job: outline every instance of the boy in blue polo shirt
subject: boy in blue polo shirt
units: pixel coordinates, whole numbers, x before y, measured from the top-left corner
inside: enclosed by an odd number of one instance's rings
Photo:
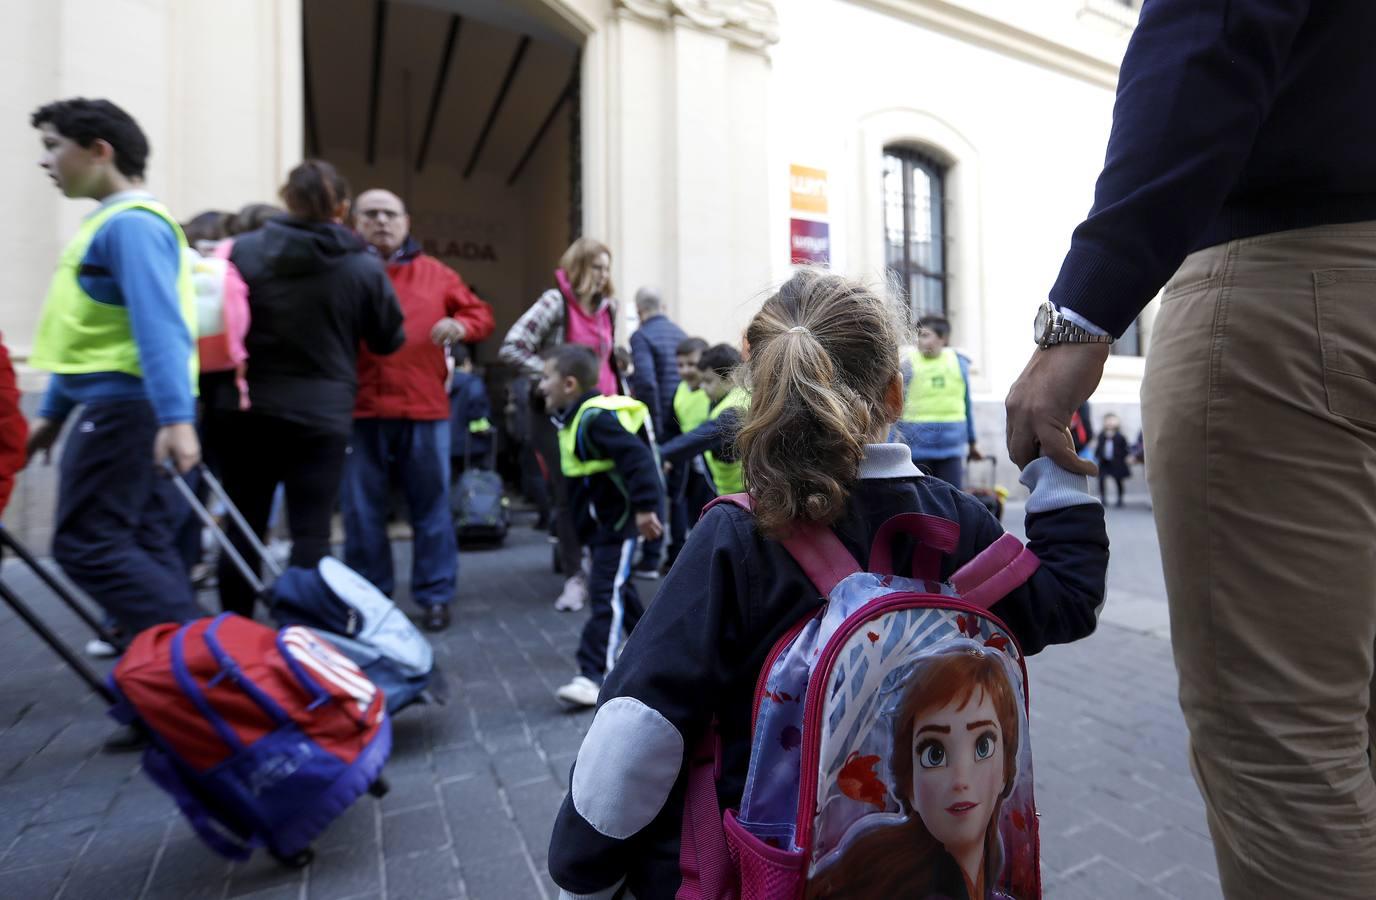
[[[141,187],[149,145],[137,122],[110,101],[77,98],[48,104],[32,114],[32,125],[40,131],[43,149],[40,165],[66,197],[99,201],[62,253],[45,302],[29,363],[54,374],[30,432],[29,455],[48,454],[68,414],[79,405],[84,410],[64,444],[52,553],[66,575],[102,606],[127,636],[160,623],[202,616],[173,540],[185,505],[158,466],[169,459],[184,473],[200,462],[200,447],[194,425],[194,293],[183,251],[188,245],[175,219]]]

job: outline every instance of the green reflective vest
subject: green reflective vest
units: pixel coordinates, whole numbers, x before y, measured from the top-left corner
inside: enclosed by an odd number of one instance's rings
[[[718,496],[743,492],[745,488],[742,463],[738,460],[733,462],[719,460],[715,454],[708,450],[704,456]],[[750,396],[743,388],[735,387],[712,408],[709,415],[709,420],[715,420],[728,409],[740,409],[742,413],[750,407]]]
[[[626,430],[633,434],[638,433],[648,420],[648,409],[645,404],[628,397],[616,395],[607,396],[603,395],[590,398],[581,406],[559,431],[561,470],[566,478],[579,478],[594,474],[613,471],[614,461],[610,459],[582,460],[576,454],[577,438],[582,421],[587,411],[594,408],[613,412]]]
[[[708,420],[711,406],[710,398],[704,390],[691,388],[684,382],[680,381],[678,385],[672,401],[673,409],[679,425],[681,433],[687,434]]]
[[[79,267],[96,233],[113,215],[131,209],[145,209],[159,216],[171,225],[182,248],[187,246],[181,227],[162,204],[147,199],[111,204],[87,218],[62,253],[45,301],[29,363],[34,367],[62,374],[82,374],[100,372],[120,372],[142,377],[138,348],[133,337],[127,306],[98,302],[82,290],[78,278]],[[189,264],[183,254],[177,285],[181,314],[194,341],[197,332],[196,297]],[[197,361],[193,343],[190,364],[192,386],[196,383]]]
[[[937,358],[929,359],[916,350],[911,351],[912,376],[908,386],[902,420],[906,422],[939,423],[944,422],[963,422],[967,419],[965,404],[966,387],[957,354],[953,349],[945,348]]]

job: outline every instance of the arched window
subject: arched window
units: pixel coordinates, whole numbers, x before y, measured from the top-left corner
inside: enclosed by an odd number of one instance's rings
[[[945,167],[930,156],[906,147],[885,147],[883,170],[885,261],[888,272],[899,282],[913,319],[928,315],[947,315],[947,278],[945,246],[944,183]]]

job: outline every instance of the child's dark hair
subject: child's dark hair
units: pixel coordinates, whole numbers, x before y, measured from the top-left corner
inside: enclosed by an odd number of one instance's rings
[[[623,375],[633,368],[633,359],[631,353],[624,347],[618,346],[613,349],[613,357],[618,371]]]
[[[188,243],[194,248],[199,241],[219,241],[228,236],[227,224],[233,215],[227,212],[210,210],[200,213],[181,226]]]
[[[574,377],[582,391],[590,390],[598,384],[600,373],[600,362],[596,353],[590,348],[580,344],[563,344],[548,350],[544,356],[547,361],[553,361],[555,371],[559,377]]]
[[[96,140],[104,140],[113,148],[115,168],[126,177],[142,179],[150,149],[147,138],[138,124],[128,113],[108,100],[79,98],[50,102],[36,110],[31,117],[31,126],[37,128],[48,123],[61,135],[89,149]]]
[[[949,339],[951,328],[949,320],[942,316],[938,315],[931,315],[921,317],[918,323],[918,328],[930,330],[943,340]]]
[[[348,182],[331,164],[323,160],[307,159],[290,172],[287,182],[281,189],[280,194],[290,213],[299,218],[317,222],[327,222],[333,220],[338,205],[350,201],[351,191]]]
[[[472,355],[467,345],[461,342],[456,342],[450,345],[450,354],[457,365],[462,365],[472,359]]]
[[[263,227],[269,220],[283,214],[284,210],[274,205],[263,203],[250,203],[231,216],[226,226],[227,233],[231,236],[251,232]]]
[[[734,347],[725,343],[715,345],[703,351],[697,364],[697,368],[702,371],[710,370],[722,378],[730,378],[733,372],[741,365],[742,357],[739,351]]]
[[[803,269],[768,299],[745,332],[752,353],[746,367],[752,406],[737,439],[758,525],[768,537],[784,537],[797,522],[829,524],[841,517],[847,499],[856,482],[867,439],[889,422],[886,400],[899,370],[898,348],[900,329],[893,305],[861,283],[822,271]]]
[[[687,356],[697,353],[701,353],[707,350],[709,345],[704,339],[697,337],[688,337],[681,341],[676,348],[676,356]]]

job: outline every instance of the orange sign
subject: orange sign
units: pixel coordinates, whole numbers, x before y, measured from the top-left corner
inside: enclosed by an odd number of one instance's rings
[[[790,201],[792,211],[826,215],[828,211],[827,171],[794,164],[790,166]]]

